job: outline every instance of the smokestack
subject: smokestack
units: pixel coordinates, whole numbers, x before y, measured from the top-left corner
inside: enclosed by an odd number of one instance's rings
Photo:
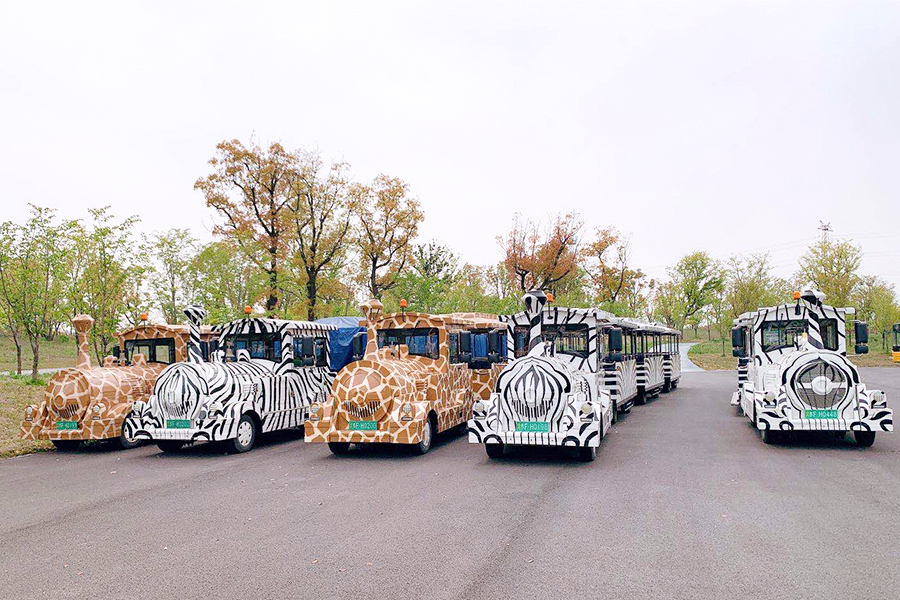
[[[76,368],[83,369],[91,369],[89,337],[94,321],[94,319],[88,315],[83,314],[79,314],[72,319],[72,323],[76,331],[78,351]]]
[[[543,342],[542,333],[542,314],[548,300],[546,294],[540,290],[532,290],[523,297],[526,315],[529,320],[530,329],[528,349],[529,353],[535,347]]]
[[[378,347],[376,335],[375,322],[380,319],[383,312],[383,305],[378,299],[371,299],[360,305],[360,309],[364,316],[366,321],[367,333],[367,343],[364,358],[366,360],[374,360],[377,354]]]
[[[199,363],[203,362],[200,344],[201,340],[200,327],[206,316],[206,311],[200,306],[196,305],[192,305],[185,308],[184,313],[189,321],[190,337],[188,347],[188,362]]]

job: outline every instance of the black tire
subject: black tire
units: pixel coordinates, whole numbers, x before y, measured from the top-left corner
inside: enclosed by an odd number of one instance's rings
[[[586,446],[578,448],[578,457],[580,461],[587,462],[592,462],[596,459],[597,455],[597,447],[593,446]]]
[[[226,446],[229,452],[234,453],[245,453],[252,449],[258,434],[258,428],[255,420],[248,413],[241,416],[236,428],[236,436],[226,441]]]
[[[81,444],[81,440],[51,440],[53,444],[57,451],[64,452],[71,452],[77,450]]]
[[[673,388],[671,382],[668,380],[666,380],[663,386],[662,390],[665,394],[666,393],[670,392]]]
[[[612,406],[612,418],[611,423],[615,425],[618,421],[618,406],[615,400],[616,399],[613,399]]]
[[[123,425],[122,431],[119,437],[114,439],[113,442],[118,448],[126,450],[136,448],[142,444],[142,440],[138,439],[127,439],[126,434],[126,430]]]
[[[184,446],[186,442],[178,440],[164,440],[156,442],[156,444],[160,451],[167,453],[172,453],[180,451]]]
[[[775,431],[768,428],[760,430],[761,437],[764,444],[776,444],[781,440],[780,431]]]
[[[491,459],[498,459],[503,457],[505,453],[505,445],[501,443],[489,443],[485,445],[485,449],[487,456]]]
[[[344,455],[348,453],[350,449],[350,442],[328,442],[328,446],[330,451],[335,455]]]
[[[645,393],[639,390],[634,400],[634,403],[638,405],[645,405],[647,400]]]
[[[432,446],[436,428],[433,420],[430,416],[426,421],[423,430],[422,440],[413,446],[415,454],[419,455],[423,455],[429,452]]]
[[[876,435],[876,432],[872,431],[854,431],[854,438],[857,446],[862,447],[871,447],[874,443]]]

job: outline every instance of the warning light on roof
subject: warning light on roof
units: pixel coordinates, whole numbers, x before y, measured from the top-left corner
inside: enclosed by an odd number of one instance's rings
[[[546,294],[548,303],[550,303],[554,302],[554,296],[552,292],[549,292]]]
[[[250,315],[252,311],[251,307],[248,305],[244,307],[243,311],[245,315]]]
[[[801,298],[801,294],[799,291],[795,291],[793,294],[793,298],[794,300],[798,300]]]
[[[408,307],[408,303],[406,299],[401,299],[400,302],[400,307],[405,309],[406,308]]]
[[[142,312],[140,315],[140,321],[145,322],[148,320],[148,313],[146,312]]]

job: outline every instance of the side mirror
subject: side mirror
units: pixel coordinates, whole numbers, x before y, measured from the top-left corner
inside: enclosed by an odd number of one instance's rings
[[[623,350],[623,333],[621,328],[613,327],[608,330],[608,348],[610,353],[621,353]]]
[[[854,334],[857,344],[867,344],[869,340],[867,323],[858,321],[854,323]]]
[[[116,358],[117,360],[120,358],[121,352],[120,347],[118,346],[114,346],[112,350],[112,356]]]
[[[472,341],[470,332],[464,331],[465,332],[460,332],[458,340],[458,353],[460,362],[469,364],[472,360]]]
[[[734,354],[734,352],[740,350],[741,354],[746,346],[746,330],[742,327],[734,327],[731,331],[732,344],[733,350],[733,356],[739,356],[738,354]]]
[[[855,345],[855,353],[858,355],[867,354],[869,350],[867,345],[865,344],[859,344],[859,343]]]
[[[491,331],[488,335],[488,360],[492,363],[498,363],[501,359],[501,337],[499,331]]]
[[[733,348],[732,353],[732,357],[743,358],[744,356],[744,350],[740,348]]]

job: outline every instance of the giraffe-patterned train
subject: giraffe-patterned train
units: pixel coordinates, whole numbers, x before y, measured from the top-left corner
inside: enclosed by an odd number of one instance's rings
[[[46,387],[43,399],[40,404],[27,406],[20,430],[22,439],[48,439],[60,450],[76,449],[83,440],[116,440],[123,448],[135,447],[139,442],[124,435],[122,425],[135,400],[144,400],[149,396],[157,377],[168,363],[186,360],[189,335],[188,326],[150,324],[140,325],[117,333],[119,356],[105,356],[102,366],[91,366],[89,336],[94,321],[89,315],[78,315],[72,320],[77,336],[78,357],[75,367],[61,370],[54,374]],[[202,332],[203,343],[208,343],[212,329],[205,327]]]
[[[364,358],[345,367],[336,376],[328,403],[311,405],[309,418],[305,426],[306,442],[326,442],[335,454],[347,453],[351,443],[396,443],[413,445],[418,453],[429,452],[434,434],[467,424],[475,399],[489,396],[506,355],[501,325],[497,317],[475,313],[436,315],[407,312],[383,315],[383,305],[377,300],[369,300],[361,306],[367,329],[367,343]]]

